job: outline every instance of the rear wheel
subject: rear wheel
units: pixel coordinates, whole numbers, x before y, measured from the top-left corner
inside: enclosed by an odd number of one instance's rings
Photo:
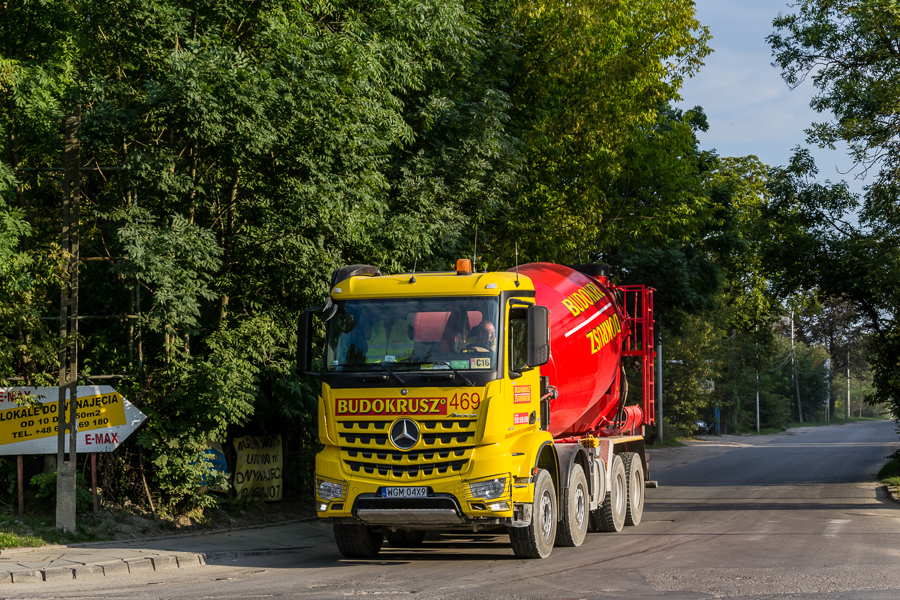
[[[379,552],[382,546],[384,537],[383,533],[374,531],[365,525],[353,523],[349,524],[341,523],[334,523],[333,528],[336,544],[341,554],[347,558],[374,558]]]
[[[632,526],[638,525],[641,521],[644,506],[645,488],[645,481],[643,465],[639,455],[635,453],[627,453],[624,460],[627,477],[627,505],[625,519],[625,525]]]
[[[580,464],[575,464],[570,474],[567,497],[563,499],[562,508],[562,518],[559,524],[556,537],[556,545],[564,547],[576,547],[582,544],[588,529],[589,517],[589,494],[586,477]]]
[[[514,554],[521,558],[546,558],[551,553],[556,535],[557,521],[557,501],[555,489],[550,474],[545,470],[540,470],[536,476],[531,525],[525,527],[509,529],[509,535]]]
[[[426,532],[423,530],[401,530],[397,531],[389,531],[385,532],[385,539],[393,548],[413,548],[420,547],[423,543]]]
[[[620,455],[616,455],[612,458],[610,487],[600,508],[595,511],[594,518],[595,524],[600,531],[613,532],[621,531],[624,526],[627,502],[627,479],[624,463]]]

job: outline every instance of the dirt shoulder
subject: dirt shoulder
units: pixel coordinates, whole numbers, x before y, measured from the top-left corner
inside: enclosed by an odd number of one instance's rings
[[[252,503],[230,512],[220,508],[208,509],[201,515],[185,515],[173,518],[156,517],[150,512],[133,505],[127,506],[102,508],[98,514],[86,513],[77,516],[79,527],[91,533],[97,541],[120,541],[152,538],[175,535],[209,533],[286,522],[312,520],[316,515],[312,500],[305,498],[289,498],[281,501]]]

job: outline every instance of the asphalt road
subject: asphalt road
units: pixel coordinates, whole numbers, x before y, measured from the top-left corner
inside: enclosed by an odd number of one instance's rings
[[[262,598],[547,599],[594,598],[769,598],[891,600],[900,599],[900,504],[889,498],[874,478],[885,457],[900,445],[892,422],[875,422],[796,430],[774,436],[748,437],[726,436],[693,443],[690,447],[655,451],[651,455],[651,475],[662,487],[648,490],[643,523],[619,533],[590,534],[581,548],[558,548],[545,560],[517,560],[503,535],[439,535],[414,552],[386,548],[376,561],[351,561],[340,559],[326,527],[316,528],[307,548],[296,552],[229,559],[229,563],[126,579],[2,587],[0,598],[258,599]]]

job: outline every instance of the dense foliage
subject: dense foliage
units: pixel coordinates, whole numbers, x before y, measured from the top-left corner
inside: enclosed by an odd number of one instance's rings
[[[506,269],[515,258],[569,263],[607,260],[619,281],[655,286],[660,327],[667,345],[667,419],[688,425],[718,407],[735,428],[752,427],[750,399],[760,388],[763,425],[781,426],[802,409],[808,419],[820,415],[825,392],[822,338],[809,334],[793,350],[778,330],[785,298],[839,295],[782,255],[820,251],[832,266],[849,255],[863,261],[870,238],[840,236],[817,226],[819,212],[838,216],[853,205],[844,188],[815,184],[807,162],[771,170],[753,158],[722,158],[698,145],[696,134],[708,127],[702,109],[675,110],[679,88],[710,52],[708,31],[697,21],[691,0],[583,1],[303,0],[34,0],[0,7],[0,383],[52,384],[56,372],[58,293],[66,278],[59,244],[63,116],[77,114],[81,125],[81,315],[81,360],[81,376],[120,375],[116,386],[150,417],[124,451],[104,458],[109,495],[142,497],[145,474],[157,504],[168,512],[211,502],[197,488],[205,463],[197,457],[208,443],[247,434],[281,434],[285,445],[288,492],[305,492],[317,443],[315,388],[292,365],[299,311],[321,302],[330,271],[349,263],[373,263],[385,272],[442,267],[474,250],[478,229],[478,267]],[[898,339],[866,288],[882,274],[875,271],[848,300],[861,315],[877,314],[883,333],[870,344],[877,355]],[[891,184],[886,176],[866,207],[873,223],[879,213]],[[891,378],[889,365],[876,363],[876,384]],[[882,255],[890,250],[887,238],[878,238]]]
[[[816,171],[807,154],[799,151],[791,165],[777,172],[772,182],[778,216],[790,220],[789,238],[793,251],[779,256],[786,277],[781,284],[786,288],[799,286],[852,305],[872,335],[866,344],[873,369],[875,392],[870,399],[888,404],[894,417],[900,419],[900,326],[896,318],[900,311],[900,203],[898,199],[900,166],[899,123],[896,106],[900,85],[900,67],[897,50],[900,39],[900,8],[893,0],[805,0],[798,3],[793,14],[781,15],[773,22],[777,32],[768,37],[785,80],[791,86],[810,76],[817,92],[810,105],[820,112],[832,113],[833,119],[813,124],[808,131],[810,142],[831,146],[846,141],[853,158],[871,177],[858,211],[859,226],[846,218],[857,206],[844,185],[815,182]],[[836,344],[828,343],[832,355],[842,356]]]

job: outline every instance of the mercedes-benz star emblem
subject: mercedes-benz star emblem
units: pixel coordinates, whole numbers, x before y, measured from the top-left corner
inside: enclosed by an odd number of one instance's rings
[[[399,419],[391,425],[390,434],[391,442],[399,449],[404,450],[408,450],[415,446],[419,439],[420,432],[419,427],[416,422],[410,419]]]

